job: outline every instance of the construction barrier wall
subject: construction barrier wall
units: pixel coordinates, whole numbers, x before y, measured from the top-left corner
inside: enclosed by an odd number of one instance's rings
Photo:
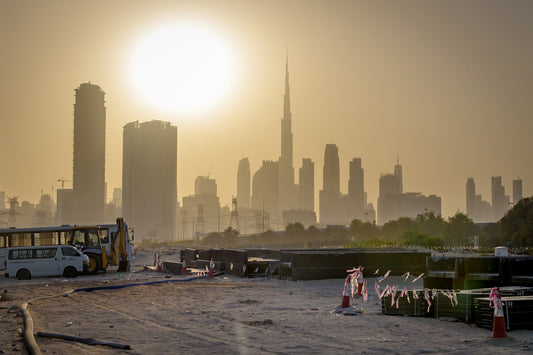
[[[380,269],[384,272],[391,270],[390,275],[394,275],[398,276],[408,272],[412,274],[421,273],[425,272],[426,266],[426,258],[430,253],[411,251],[385,251],[350,249],[330,249],[328,250],[319,249],[315,250],[283,250],[281,259],[282,271],[280,277],[290,279],[295,281],[300,280],[314,280],[336,278],[345,278],[348,270],[364,265],[364,277],[370,277],[376,270]]]
[[[504,257],[490,256],[470,256],[461,257],[439,256],[428,256],[426,262],[427,274],[424,280],[424,287],[428,288],[451,289],[466,289],[489,288],[497,286],[533,286],[533,257],[527,256],[508,256]]]

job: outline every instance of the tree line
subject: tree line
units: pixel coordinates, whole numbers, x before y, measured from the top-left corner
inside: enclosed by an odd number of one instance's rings
[[[421,214],[414,218],[403,217],[385,224],[380,228],[368,222],[364,223],[359,220],[353,220],[349,227],[350,235],[354,238],[355,244],[370,244],[381,245],[385,244],[413,246],[418,245],[432,248],[437,247],[472,247],[477,246],[484,247],[507,246],[514,249],[524,249],[533,245],[533,196],[521,200],[516,204],[498,221],[494,223],[475,224],[471,218],[462,212],[445,220],[432,212]]]
[[[404,217],[388,222],[380,227],[372,223],[354,219],[347,228],[343,226],[332,226],[322,229],[312,226],[306,228],[300,223],[292,223],[287,225],[285,231],[275,232],[270,230],[263,233],[251,236],[240,236],[239,232],[229,227],[223,233],[216,232],[210,233],[202,239],[190,242],[200,245],[226,247],[248,247],[252,245],[256,247],[309,247],[332,246],[363,247],[374,247],[387,246],[391,247],[406,246],[420,246],[430,248],[471,248],[477,246],[481,248],[491,248],[497,246],[506,246],[518,250],[524,250],[533,245],[533,197],[522,199],[516,204],[496,223],[477,224],[466,214],[460,213],[445,219],[431,211],[420,214],[414,218]]]

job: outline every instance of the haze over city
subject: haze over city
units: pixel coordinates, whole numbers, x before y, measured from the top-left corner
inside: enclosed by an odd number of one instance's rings
[[[109,198],[113,188],[122,186],[122,137],[124,124],[134,121],[162,120],[172,122],[178,129],[177,200],[193,193],[195,177],[207,174],[217,182],[221,205],[229,205],[237,190],[237,167],[240,159],[248,156],[252,175],[264,161],[280,158],[280,120],[283,116],[286,58],[288,52],[294,157],[294,166],[298,170],[304,157],[315,161],[315,209],[318,213],[318,192],[321,188],[325,144],[338,145],[342,192],[347,192],[349,161],[358,156],[362,160],[368,201],[376,205],[381,173],[392,173],[398,157],[403,169],[403,190],[442,197],[442,216],[447,217],[465,209],[465,185],[468,177],[475,178],[477,192],[490,201],[491,176],[501,176],[507,194],[511,193],[513,179],[523,179],[523,197],[530,196],[533,172],[529,157],[533,147],[529,135],[532,130],[531,107],[533,100],[533,3],[529,1],[292,1],[116,1],[68,2],[0,1],[1,64],[0,71],[0,159],[3,168],[0,174],[0,190],[36,204],[42,192],[51,194],[62,185],[57,179],[66,179],[65,188],[72,185],[74,90],[87,81],[96,84],[106,93],[106,179]],[[225,50],[214,57],[229,61],[222,71],[232,77],[209,77],[215,81],[187,91],[207,92],[221,79],[227,80],[218,97],[191,105],[173,106],[175,96],[158,102],[164,91],[151,100],[147,92],[139,90],[141,73],[131,71],[138,47],[156,28],[191,23],[214,35]],[[212,49],[204,54],[206,59],[214,55]]]

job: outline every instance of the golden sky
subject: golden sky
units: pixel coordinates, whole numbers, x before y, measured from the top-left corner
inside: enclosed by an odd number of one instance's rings
[[[0,0],[0,190],[36,204],[42,191],[47,194],[60,187],[59,179],[72,180],[72,151],[74,89],[86,81],[99,85],[106,93],[107,118],[106,177],[109,197],[122,180],[122,128],[127,122],[157,119],[172,122],[178,126],[178,199],[193,193],[195,176],[208,174],[217,181],[222,205],[228,205],[236,191],[236,172],[239,159],[249,157],[253,174],[264,160],[277,160],[280,154],[280,123],[283,101],[285,57],[288,46],[296,177],[303,157],[314,160],[316,192],[322,188],[322,169],[325,145],[332,142],[339,147],[341,171],[341,191],[347,193],[349,160],[361,157],[369,201],[377,205],[379,174],[392,172],[398,154],[403,168],[404,191],[441,195],[443,217],[465,210],[465,186],[468,176],[475,179],[477,192],[490,202],[490,176],[502,176],[507,195],[512,195],[512,179],[522,178],[524,196],[529,196],[533,179],[532,151],[533,51],[533,1],[450,0],[442,1],[326,1],[300,0],[124,1],[14,1]],[[227,42],[238,63],[235,86],[218,107],[199,116],[173,115],[158,110],[140,98],[126,69],[134,47],[145,34],[162,22],[192,20],[205,24]]]

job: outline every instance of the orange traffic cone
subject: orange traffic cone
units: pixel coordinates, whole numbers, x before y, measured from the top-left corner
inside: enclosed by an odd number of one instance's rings
[[[214,277],[214,268],[215,264],[214,262],[214,258],[211,258],[208,274],[209,279]]]
[[[186,261],[184,257],[182,257],[182,266],[181,275],[186,275],[187,273]]]
[[[499,287],[495,287],[491,292],[490,297],[494,306],[493,331],[492,338],[506,338],[507,336],[506,332],[505,319],[504,319],[502,303]]]
[[[346,308],[350,307],[350,294],[349,290],[350,286],[350,275],[346,278],[343,291],[343,296],[341,304],[341,308]]]
[[[346,308],[350,307],[350,298],[349,291],[345,288],[343,292],[343,296],[341,306],[341,308]]]

